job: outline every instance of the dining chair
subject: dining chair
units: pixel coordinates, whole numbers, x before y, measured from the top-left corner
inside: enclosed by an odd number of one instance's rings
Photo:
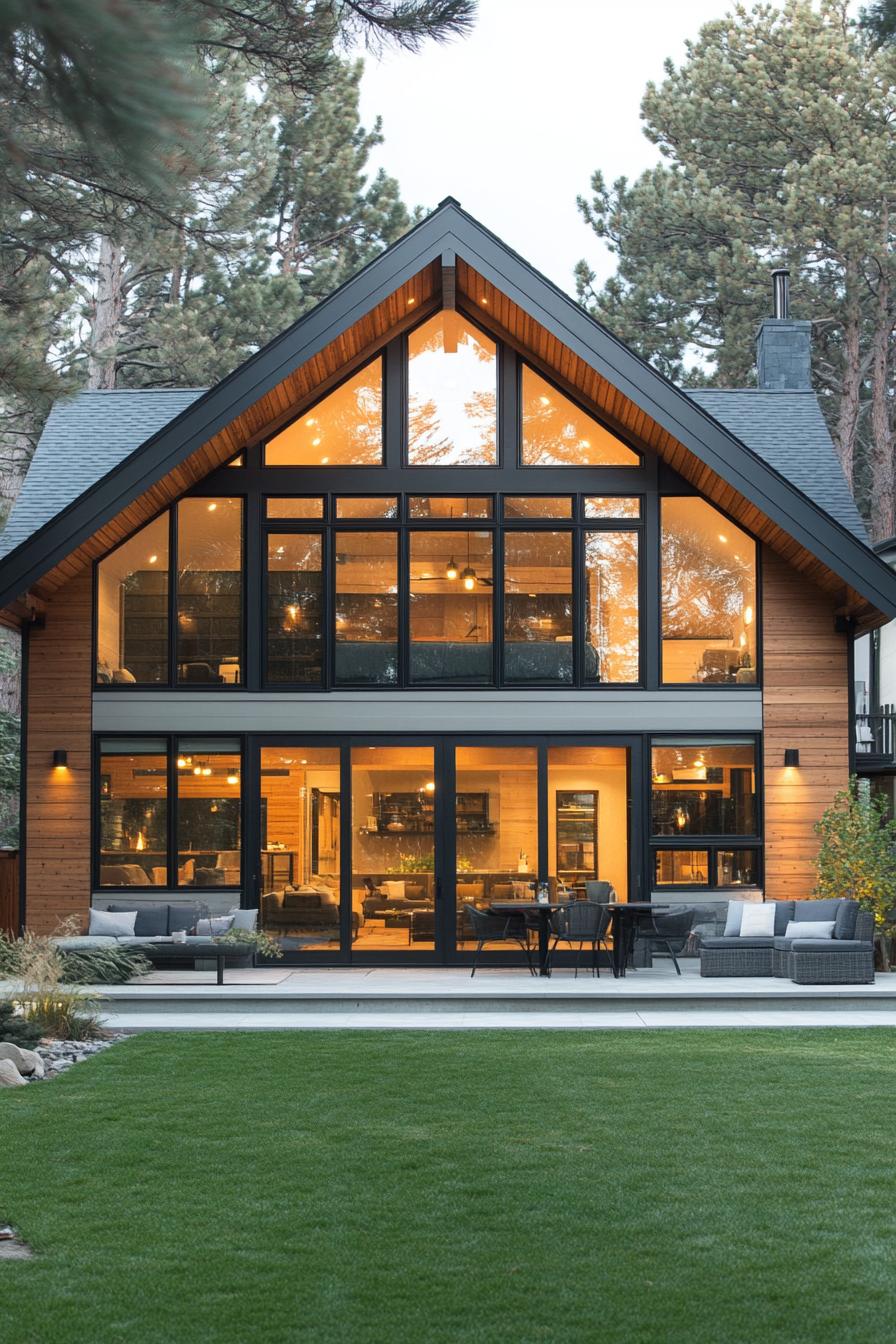
[[[552,917],[552,935],[554,940],[549,953],[549,964],[559,943],[576,944],[575,973],[576,979],[583,944],[591,943],[593,973],[599,976],[598,953],[601,943],[605,947],[612,915],[605,904],[587,900],[572,903],[559,909]]]
[[[482,947],[487,942],[514,941],[520,945],[526,955],[530,974],[536,974],[529,945],[525,921],[522,915],[511,914],[507,916],[480,910],[469,903],[464,906],[473,935],[477,942],[471,974],[471,979],[475,974]]]
[[[656,947],[665,950],[665,954],[671,958],[677,974],[682,975],[676,954],[681,953],[687,944],[697,913],[695,908],[686,908],[680,910],[653,914],[650,919],[640,926],[636,935],[636,943],[645,943],[652,956]]]
[[[611,882],[604,880],[586,880],[584,884],[586,901],[605,904],[611,901],[615,893]]]

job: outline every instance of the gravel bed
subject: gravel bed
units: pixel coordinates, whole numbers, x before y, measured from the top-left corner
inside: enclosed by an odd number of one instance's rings
[[[34,1048],[44,1061],[45,1071],[44,1080],[30,1075],[25,1080],[29,1082],[38,1082],[47,1080],[66,1072],[73,1066],[99,1053],[128,1038],[129,1033],[115,1032],[101,1039],[88,1041],[49,1040],[41,1043]]]

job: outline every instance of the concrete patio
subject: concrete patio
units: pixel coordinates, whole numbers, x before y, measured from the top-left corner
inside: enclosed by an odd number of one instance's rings
[[[700,979],[697,962],[683,962],[680,978],[667,964],[634,971],[618,981],[607,970],[598,977],[559,968],[550,979],[533,979],[521,968],[480,969],[473,979],[465,968],[294,968],[227,969],[225,986],[216,985],[214,971],[158,970],[131,985],[97,988],[107,1026],[126,1030],[368,1028],[410,1029],[549,1028],[634,1029],[684,1027],[896,1026],[896,975],[879,974],[871,986],[803,986],[772,978]]]

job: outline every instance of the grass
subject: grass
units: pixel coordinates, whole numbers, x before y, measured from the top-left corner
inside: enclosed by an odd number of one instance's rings
[[[801,1032],[239,1033],[141,1036],[89,1061],[53,1083],[0,1093],[0,1221],[12,1221],[38,1253],[32,1262],[0,1262],[3,1337],[18,1344],[294,1344],[654,1344],[754,1344],[889,1341],[894,1333],[896,1210],[891,1178],[896,1040],[885,1030]]]

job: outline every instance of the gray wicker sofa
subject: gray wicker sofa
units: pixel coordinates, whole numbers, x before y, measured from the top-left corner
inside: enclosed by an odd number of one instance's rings
[[[871,983],[874,978],[873,955],[874,915],[860,909],[856,900],[836,900],[801,900],[775,903],[774,935],[769,937],[747,936],[711,936],[702,938],[700,949],[700,974],[704,977],[774,976],[793,980],[797,983]],[[834,924],[833,937],[829,939],[784,937],[788,924],[832,920]]]

